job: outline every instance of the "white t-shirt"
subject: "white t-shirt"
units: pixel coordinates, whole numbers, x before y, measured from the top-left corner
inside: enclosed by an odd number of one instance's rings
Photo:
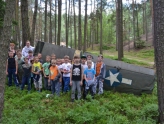
[[[58,69],[61,70],[62,69],[62,65],[57,65]]]
[[[83,73],[84,71],[85,70],[89,67],[85,64],[81,64],[81,65],[83,68]]]
[[[25,46],[22,50],[22,54],[24,57],[28,56],[29,49],[30,50],[34,52],[34,47],[30,46],[29,47]]]
[[[72,66],[70,63],[63,63],[62,65],[62,69],[65,70],[70,71]],[[70,77],[70,72],[68,74],[64,74],[63,72],[63,77]]]

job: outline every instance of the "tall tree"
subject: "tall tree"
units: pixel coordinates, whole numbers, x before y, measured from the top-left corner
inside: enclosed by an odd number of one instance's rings
[[[19,18],[19,0],[16,0],[16,4],[15,13],[15,19],[17,23],[16,28],[16,39],[18,42],[19,48],[21,48],[21,45],[20,47],[21,43],[20,35],[20,31],[19,27],[20,29],[19,23],[20,19]]]
[[[102,41],[103,43],[102,38],[102,31],[103,33],[102,26],[102,0],[101,0],[100,13],[100,54],[102,54],[103,53],[102,48]]]
[[[47,4],[48,0],[45,0],[45,18],[44,31],[44,42],[47,42]]]
[[[51,13],[52,9],[52,0],[49,0],[50,12],[50,18],[49,22],[50,20],[49,31],[49,43],[52,43],[52,11]]]
[[[61,12],[62,4],[62,0],[58,0],[58,34],[57,41],[57,45],[60,45],[60,41],[61,31]]]
[[[117,2],[116,6],[117,12],[116,20],[117,18],[117,25],[116,23],[117,27],[116,29],[118,34],[117,33],[118,47],[118,60],[120,60],[121,61],[123,57],[123,19],[122,15],[123,17],[122,4],[122,0],[117,0],[116,4]]]
[[[133,38],[134,46],[136,49],[136,40],[135,27],[135,5],[134,0],[132,0],[132,4],[133,14]]]
[[[67,0],[65,0],[66,8],[65,21],[65,28],[66,40],[66,47],[68,47],[68,27],[67,14]]]
[[[81,42],[82,38],[81,29],[81,0],[79,0],[78,4],[79,2],[79,11],[78,24],[79,22],[78,29],[78,50],[81,50]]]
[[[28,9],[28,0],[21,0],[21,11],[22,25],[22,46],[23,48],[26,44],[26,41],[30,39],[30,29],[29,24]]]
[[[75,0],[73,0],[73,4],[74,16],[74,38],[75,46],[75,50],[77,47],[77,43],[76,30],[76,19],[75,6]]]
[[[55,0],[55,40],[54,41],[56,45],[57,43],[57,32],[56,34],[57,30],[57,23],[56,25],[57,21],[57,13],[56,15],[57,11],[57,0]]]
[[[157,88],[158,100],[159,122],[157,123],[163,124],[164,122],[164,91],[164,59],[163,55],[164,49],[164,29],[162,25],[163,25],[164,19],[163,8],[164,10],[164,1],[162,0],[153,0],[153,2],[154,8],[153,6],[154,14],[154,41],[155,57],[156,68],[157,80]]]
[[[35,42],[34,38],[35,34],[36,22],[37,16],[38,4],[38,0],[35,0],[35,7],[33,17],[32,27],[30,39],[32,45],[34,45],[34,40]]]
[[[0,59],[2,64],[0,66],[1,71],[0,72],[0,81],[1,79],[0,86],[0,121],[1,123],[2,114],[4,103],[4,94],[6,78],[6,74],[4,73],[5,71],[5,67],[6,63],[5,65],[8,55],[8,49],[10,41],[10,40],[12,33],[12,19],[11,17],[13,16],[15,9],[16,1],[14,0],[7,0],[6,3],[5,13],[3,25],[3,29],[0,37]]]
[[[86,50],[86,46],[87,34],[87,1],[89,0],[85,0],[85,16],[84,29],[84,39],[83,48],[83,52],[87,51]]]

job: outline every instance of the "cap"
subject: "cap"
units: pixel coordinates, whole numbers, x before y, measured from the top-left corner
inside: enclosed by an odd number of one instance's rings
[[[86,55],[82,55],[81,58],[87,58]]]

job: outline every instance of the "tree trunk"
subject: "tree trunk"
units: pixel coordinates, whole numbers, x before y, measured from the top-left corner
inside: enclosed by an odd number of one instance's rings
[[[35,32],[36,22],[37,16],[38,4],[38,0],[35,0],[35,7],[33,17],[32,29],[31,34],[30,40],[31,42],[32,47],[33,46],[35,42],[34,43],[35,39],[34,41]]]
[[[76,19],[75,6],[75,0],[73,0],[73,4],[74,14],[74,38],[75,46],[75,50],[77,47],[77,43],[76,30]]]
[[[65,0],[66,6],[66,10],[65,19],[65,23],[66,27],[65,28],[66,40],[66,47],[68,47],[68,27],[67,14],[67,0]]]
[[[20,29],[19,24],[19,0],[16,0],[16,8],[15,12],[16,16],[15,14],[15,19],[17,23],[16,28],[16,34],[17,38],[16,39],[18,42],[19,50],[21,47],[21,42],[20,35],[20,31],[19,27]]]
[[[82,36],[81,33],[81,0],[79,0],[79,16],[78,23],[79,21],[78,32],[78,50],[81,50],[81,44],[82,46],[81,41]]]
[[[102,31],[103,33],[102,26],[102,0],[101,0],[101,4],[100,13],[101,11],[100,18],[100,54],[103,54],[102,47],[102,43],[103,45],[102,41],[103,43],[102,38]]]
[[[56,12],[57,14],[56,10],[57,12],[57,4],[56,0],[55,1],[55,40],[54,41],[56,45],[57,43],[57,32],[56,34],[57,30],[56,31],[57,27],[57,23],[56,25],[57,21],[56,22],[57,18],[56,19],[57,15]]]
[[[29,24],[28,9],[28,0],[21,0],[21,11],[22,25],[22,46],[23,48],[26,44],[26,41],[30,39],[30,29]]]
[[[139,21],[138,16],[138,4],[136,7],[136,11],[137,23],[137,38],[139,41],[139,34],[140,36],[139,32],[139,28],[138,19]]]
[[[6,3],[5,13],[3,25],[3,29],[0,37],[0,59],[2,64],[0,66],[1,71],[0,72],[0,81],[1,79],[0,86],[0,123],[1,121],[2,115],[4,104],[4,94],[6,78],[5,69],[6,63],[5,65],[8,55],[8,49],[12,33],[12,19],[15,9],[16,1],[14,0],[7,0]]]
[[[50,10],[50,20],[49,33],[49,43],[52,43],[52,21],[51,16],[52,18],[52,11],[51,13],[52,9],[52,0],[49,0]]]
[[[154,14],[154,41],[155,57],[156,68],[157,82],[157,88],[158,100],[159,122],[157,123],[163,124],[164,122],[164,91],[164,59],[163,55],[164,49],[164,43],[163,35],[164,29],[162,25],[163,25],[164,19],[163,9],[162,9],[164,6],[164,1],[162,0],[153,0],[153,2],[154,8],[153,6]]]
[[[134,0],[132,0],[132,4],[133,14],[133,36],[134,48],[136,48],[136,41],[134,40],[136,40],[135,27],[135,9],[134,11],[135,7],[134,4]]]
[[[45,25],[44,30],[44,42],[47,42],[47,1],[49,0],[45,0],[45,22],[44,27]]]
[[[118,35],[117,33],[118,38],[117,36],[118,40],[118,60],[120,60],[121,61],[123,57],[123,20],[122,16],[123,18],[122,4],[122,0],[117,0],[117,4],[116,7],[117,11],[117,15],[116,20],[117,18],[117,22],[116,26],[117,24],[117,30],[116,28]]]
[[[85,16],[84,29],[84,39],[83,48],[83,52],[87,51],[86,50],[86,45],[87,35],[86,31],[87,33],[87,0],[85,0]]]
[[[58,35],[57,40],[58,38],[57,43],[57,45],[60,45],[60,41],[61,29],[61,12],[62,4],[62,0],[58,0]]]
[[[145,4],[144,2],[145,8],[145,21],[144,19],[145,23],[145,29],[146,37],[146,41],[148,41],[148,34],[147,23],[147,19],[146,6],[146,0],[145,0]]]

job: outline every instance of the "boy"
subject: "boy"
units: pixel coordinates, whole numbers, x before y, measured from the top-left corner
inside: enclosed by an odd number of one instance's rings
[[[15,60],[14,56],[13,58],[14,53],[11,51],[9,51],[9,58],[7,59],[6,68],[6,75],[8,75],[8,86],[12,86],[12,77],[14,80],[14,82],[17,88],[19,85],[17,79],[17,75],[16,77],[18,68],[17,60]]]
[[[38,53],[39,62],[42,64],[43,64],[42,54],[40,53]]]
[[[33,56],[33,52],[34,51],[30,50],[29,49],[28,54],[26,57],[28,58],[28,62],[30,65],[30,61],[34,58]]]
[[[91,55],[87,55],[87,60],[91,60],[91,62],[93,58],[93,56]],[[92,62],[92,64],[91,68],[94,69],[94,63]],[[86,64],[87,66],[87,61]]]
[[[49,70],[50,70],[50,73],[48,82],[51,83],[52,93],[53,95],[55,92],[58,97],[60,94],[60,83],[62,79],[61,73],[57,66],[56,65],[56,60],[53,59],[51,62],[51,66],[52,65]]]
[[[82,55],[81,58],[81,64],[83,68],[83,74],[85,69],[86,70],[88,67],[86,64],[87,57],[84,55]],[[85,83],[84,74],[83,77],[83,85],[82,86],[83,98],[85,98]]]
[[[72,86],[71,101],[74,102],[75,96],[75,92],[77,88],[78,94],[78,101],[81,97],[81,89],[83,77],[83,69],[80,63],[79,64],[80,58],[79,56],[74,56],[74,64],[72,66],[70,76],[70,86]]]
[[[30,92],[31,88],[31,67],[32,69],[31,64],[28,63],[29,59],[28,61],[28,58],[25,57],[24,60],[25,64],[22,65],[23,72],[23,76],[22,81],[21,90],[25,89],[24,88],[24,86],[27,82],[28,88],[28,92]]]
[[[69,56],[65,55],[64,57],[64,61],[65,61],[62,65],[63,78],[64,86],[64,92],[68,92],[70,88],[69,89],[70,80],[70,76],[71,64],[69,62]]]
[[[50,87],[48,85],[49,73],[50,59],[51,61],[50,56],[46,56],[46,62],[42,65],[43,69],[44,81],[44,86],[45,90],[50,90]]]
[[[32,70],[34,82],[35,87],[37,91],[41,92],[42,86],[42,82],[39,82],[40,77],[41,73],[40,73],[42,66],[42,65],[39,61],[39,60],[38,56],[35,56],[34,58],[34,62],[32,66]]]
[[[87,60],[87,63],[88,67],[89,68],[85,69],[84,73],[84,77],[86,82],[85,93],[85,98],[87,96],[88,92],[89,90],[93,99],[94,96],[94,92],[93,91],[95,80],[95,74],[96,74],[95,70],[91,68],[92,66],[92,61],[91,60]]]
[[[18,79],[19,84],[21,84],[22,80],[22,72],[23,74],[22,64],[24,64],[24,60],[23,62],[21,52],[18,52],[17,55],[18,69],[17,77]]]
[[[97,63],[95,65],[96,76],[95,74],[96,78],[96,82],[94,88],[94,94],[96,94],[97,86],[98,84],[98,94],[102,94],[103,92],[103,83],[106,73],[106,67],[104,63],[103,62],[103,56],[101,55],[99,55],[97,59]]]
[[[56,59],[56,56],[53,52],[51,55],[51,60],[54,59]]]

